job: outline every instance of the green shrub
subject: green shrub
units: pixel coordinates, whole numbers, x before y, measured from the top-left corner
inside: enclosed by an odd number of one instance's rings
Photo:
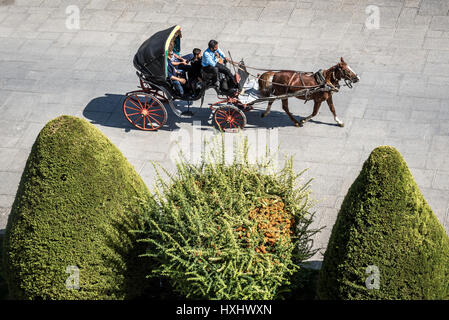
[[[290,280],[291,284],[288,286],[289,292],[284,294],[284,298],[288,300],[316,300],[317,286],[318,278],[320,270],[305,267],[301,267],[299,271],[293,274]]]
[[[147,284],[137,256],[145,251],[141,244],[136,245],[136,236],[128,230],[141,228],[142,210],[141,202],[146,201],[149,193],[142,180],[117,148],[94,126],[84,120],[68,116],[61,116],[51,121],[42,129],[33,146],[24,170],[6,229],[3,258],[5,276],[12,299],[115,299],[132,298],[140,294]],[[80,289],[66,289],[66,280],[71,274],[66,272],[68,266],[75,266],[79,268]]]
[[[383,146],[375,149],[366,161],[358,177],[350,188],[344,200],[334,226],[324,258],[319,280],[318,293],[320,299],[447,299],[449,295],[449,240],[444,229],[425,200],[400,153],[391,146]],[[377,266],[379,273],[379,288],[373,287],[374,272],[366,273],[368,266]]]
[[[298,264],[314,254],[310,247],[310,237],[318,231],[308,228],[314,215],[309,212],[310,206],[308,184],[299,187],[296,182],[299,175],[293,173],[291,159],[285,161],[285,167],[274,173],[268,159],[255,165],[249,164],[246,144],[238,150],[238,155],[232,164],[226,164],[223,142],[208,154],[204,153],[200,164],[193,164],[182,161],[178,162],[176,175],[170,175],[170,181],[163,180],[160,175],[155,193],[148,203],[148,215],[144,232],[148,245],[147,262],[151,267],[150,277],[159,277],[168,281],[176,293],[188,298],[199,299],[270,299],[282,297],[283,291],[288,291],[290,277],[299,270]]]

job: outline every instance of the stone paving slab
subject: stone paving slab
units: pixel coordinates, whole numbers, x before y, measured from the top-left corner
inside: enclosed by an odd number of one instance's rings
[[[312,71],[333,66],[342,55],[363,78],[352,90],[344,88],[334,98],[337,112],[345,124],[344,128],[336,127],[327,106],[323,105],[318,116],[302,128],[295,128],[277,101],[268,117],[260,118],[260,110],[247,113],[248,127],[243,134],[254,140],[253,150],[262,150],[268,140],[273,139],[270,145],[279,146],[279,161],[285,155],[294,155],[294,166],[297,171],[309,168],[303,175],[303,181],[313,178],[311,187],[317,200],[315,226],[325,228],[315,239],[315,247],[325,248],[340,206],[348,189],[358,174],[364,161],[375,147],[386,144],[393,145],[402,153],[423,193],[447,231],[449,224],[449,0],[294,0],[290,1],[250,0],[221,1],[217,0],[126,0],[122,1],[96,0],[13,0],[0,2],[0,182],[0,230],[4,229],[22,171],[35,138],[47,121],[65,113],[88,119],[118,146],[151,189],[156,175],[150,161],[158,161],[171,172],[176,168],[172,160],[177,149],[176,140],[189,150],[197,146],[198,132],[193,129],[193,120],[200,120],[203,136],[209,136],[213,133],[207,108],[200,110],[194,119],[177,119],[170,110],[168,123],[159,132],[145,132],[133,129],[123,116],[121,106],[125,93],[136,89],[138,83],[132,64],[133,55],[141,43],[155,32],[175,24],[181,25],[183,30],[183,48],[186,53],[194,47],[206,48],[208,39],[216,38],[225,51],[230,50],[236,59],[244,58],[247,65],[265,68],[283,68]],[[312,104],[291,99],[289,108],[298,119],[312,113]],[[80,10],[80,29],[67,29],[67,7],[75,5]],[[379,11],[379,29],[370,29],[366,26],[368,5]],[[212,93],[207,93],[206,104],[217,100]],[[321,260],[322,256],[318,254],[312,259]]]

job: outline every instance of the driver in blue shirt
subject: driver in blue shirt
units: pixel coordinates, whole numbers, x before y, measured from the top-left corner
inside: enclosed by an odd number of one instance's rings
[[[218,46],[218,42],[215,40],[210,40],[208,44],[208,48],[203,52],[202,61],[202,66],[204,71],[206,72],[215,74],[215,84],[218,88],[220,85],[218,78],[218,72],[223,73],[227,78],[232,80],[232,81],[236,88],[238,85],[235,81],[233,76],[230,70],[223,64],[222,64],[220,60],[224,62],[229,62],[229,58],[226,57],[222,51]]]

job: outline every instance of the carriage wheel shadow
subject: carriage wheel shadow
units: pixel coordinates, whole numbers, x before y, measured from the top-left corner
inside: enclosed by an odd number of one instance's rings
[[[83,116],[93,124],[109,127],[121,128],[128,132],[132,130],[140,130],[128,122],[123,113],[123,102],[126,96],[122,94],[112,94],[108,93],[103,96],[92,99],[86,106],[83,111]],[[178,117],[171,111],[170,107],[166,104],[167,116],[167,121],[160,131],[172,131],[180,128],[177,124],[184,123],[188,123],[193,124],[194,121],[200,121],[203,130],[214,130],[214,125],[210,120],[211,114],[207,102],[204,103],[202,108],[199,108],[200,101],[194,101],[190,109],[195,113],[193,117],[187,118],[182,118]],[[260,118],[264,109],[262,108],[245,113],[247,120],[247,128],[263,128],[268,129],[284,127],[288,127],[295,128],[292,122],[286,114],[282,111],[272,110],[270,114],[264,118]],[[187,103],[183,101],[175,101],[176,106],[180,111],[187,110]],[[314,123],[334,126],[337,124],[323,122],[315,120],[309,120]],[[295,114],[298,121],[304,118]]]

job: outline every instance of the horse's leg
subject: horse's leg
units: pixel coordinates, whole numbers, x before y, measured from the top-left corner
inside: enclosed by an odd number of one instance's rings
[[[271,109],[271,107],[274,101],[269,101],[269,102],[265,111],[266,112],[263,112],[261,116],[262,118],[266,116],[270,113]]]
[[[282,107],[283,109],[294,123],[295,125],[295,126],[299,127],[300,125],[300,124],[293,116],[290,112],[288,108],[288,99],[282,99]]]
[[[316,116],[317,115],[321,105],[322,101],[318,100],[314,100],[314,106],[312,114],[305,118],[300,121],[300,124],[301,126],[312,118]]]
[[[344,127],[344,123],[337,117],[333,101],[332,96],[333,95],[329,95],[328,99],[326,100],[329,107],[334,117],[334,119],[336,122],[340,127]]]

